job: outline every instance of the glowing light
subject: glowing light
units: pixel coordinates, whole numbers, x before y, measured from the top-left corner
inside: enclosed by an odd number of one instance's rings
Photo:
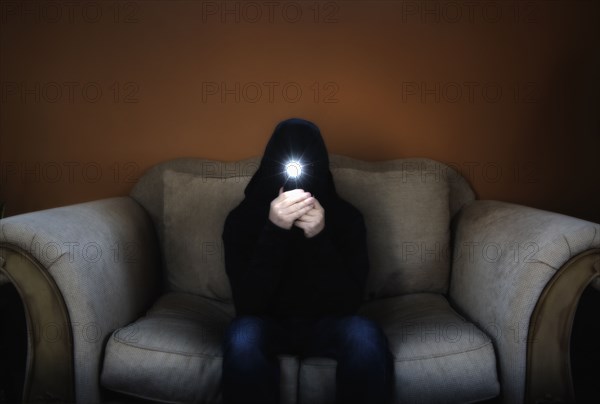
[[[295,161],[291,161],[286,164],[286,172],[289,178],[299,178],[302,172],[302,166],[299,162]]]

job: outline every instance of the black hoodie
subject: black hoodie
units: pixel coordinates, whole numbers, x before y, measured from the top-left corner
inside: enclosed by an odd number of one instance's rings
[[[317,125],[301,119],[288,119],[278,124],[267,145],[259,167],[245,189],[245,199],[231,211],[226,219],[222,236],[224,244],[226,271],[230,282],[237,315],[268,315],[278,318],[294,316],[309,317],[354,314],[362,302],[368,270],[366,231],[362,215],[355,207],[340,198],[336,193],[326,148]],[[300,228],[294,226],[289,230],[278,227],[268,219],[271,201],[277,197],[280,188],[286,181],[285,164],[290,160],[300,161],[303,171],[298,180],[297,187],[312,193],[325,210],[325,228],[313,238],[306,238]]]

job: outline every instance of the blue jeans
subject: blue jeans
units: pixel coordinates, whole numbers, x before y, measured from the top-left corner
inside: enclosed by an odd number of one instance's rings
[[[224,403],[279,403],[280,376],[278,354],[284,353],[297,355],[301,357],[329,357],[337,360],[336,383],[336,402],[345,404],[358,403],[382,404],[391,402],[393,379],[393,357],[389,349],[387,338],[379,326],[371,320],[359,315],[337,316],[326,316],[315,319],[295,318],[276,320],[267,316],[253,316],[247,315],[234,318],[226,331],[223,347],[222,390]]]

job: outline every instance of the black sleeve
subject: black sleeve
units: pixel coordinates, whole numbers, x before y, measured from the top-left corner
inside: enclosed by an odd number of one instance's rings
[[[344,229],[334,235],[326,228],[320,233],[311,239],[311,253],[316,263],[320,261],[320,265],[314,266],[311,275],[315,281],[315,287],[325,299],[325,309],[332,314],[354,314],[363,302],[369,265],[366,237],[366,229],[362,215],[356,214]]]
[[[267,219],[261,232],[255,240],[248,240],[235,233],[236,229],[227,219],[223,232],[224,250],[226,272],[229,278],[235,307],[237,315],[261,314],[265,312],[269,302],[278,288],[285,259],[289,251],[291,232],[277,226]]]

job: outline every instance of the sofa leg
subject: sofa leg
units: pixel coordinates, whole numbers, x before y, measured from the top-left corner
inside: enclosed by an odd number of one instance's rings
[[[56,284],[45,268],[25,251],[12,245],[0,244],[0,271],[12,282],[20,296],[24,306],[27,328],[27,356],[24,385],[22,398],[23,402],[74,402],[73,338],[67,308]]]
[[[572,378],[570,350],[571,334],[575,315],[581,295],[591,282],[600,276],[600,249],[591,249],[571,258],[555,275],[546,286],[540,297],[531,317],[528,336],[526,390],[526,403],[568,403],[575,402],[575,395]]]

